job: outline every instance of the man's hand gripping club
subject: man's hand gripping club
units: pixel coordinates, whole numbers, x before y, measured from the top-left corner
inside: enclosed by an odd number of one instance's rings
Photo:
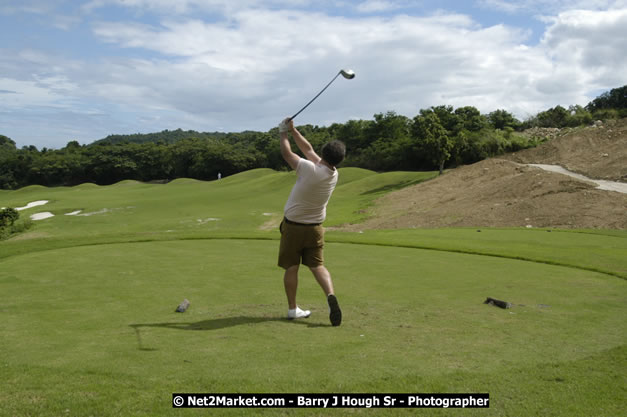
[[[292,152],[289,140],[288,132],[292,133],[295,143],[306,158],[316,164],[320,163],[321,159],[316,153],[311,145],[307,140],[294,126],[292,119],[288,117],[282,121],[279,125],[280,140],[281,154],[291,168],[295,170],[298,164],[300,157],[296,154]]]

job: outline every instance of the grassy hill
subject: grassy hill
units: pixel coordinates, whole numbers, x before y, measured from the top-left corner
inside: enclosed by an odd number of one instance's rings
[[[184,131],[180,129],[175,130],[166,130],[159,132],[143,134],[139,133],[126,135],[110,135],[105,138],[93,142],[93,144],[107,144],[130,143],[141,143],[152,142],[156,143],[160,142],[167,143],[174,143],[180,140],[193,138],[212,139],[222,140],[230,134],[219,132],[199,132],[191,130]]]
[[[166,184],[148,184],[135,181],[122,181],[110,186],[99,186],[88,184],[72,187],[47,188],[39,186],[29,186],[16,191],[0,193],[0,206],[21,207],[31,201],[48,200],[48,204],[22,212],[26,216],[43,211],[50,211],[55,217],[37,224],[32,233],[50,238],[79,237],[83,236],[178,233],[188,235],[211,232],[245,232],[257,230],[271,219],[281,219],[283,208],[296,177],[293,172],[278,172],[268,169],[256,169],[228,177],[222,180],[207,182],[189,179],[179,179]],[[385,191],[432,178],[435,174],[413,172],[380,174],[357,168],[340,169],[340,180],[329,210],[327,225],[331,226],[361,218],[358,212]],[[80,214],[72,216],[66,215],[79,210]]]

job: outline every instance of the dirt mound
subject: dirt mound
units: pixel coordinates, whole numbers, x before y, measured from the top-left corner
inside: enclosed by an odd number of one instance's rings
[[[536,148],[458,168],[430,181],[385,195],[368,211],[372,218],[361,224],[346,226],[348,230],[404,228],[470,227],[537,227],[627,229],[627,194],[596,189],[592,183],[523,164],[530,163],[555,164],[593,178],[619,180],[625,181],[627,173],[627,119],[612,123],[574,130]]]
[[[574,129],[563,135],[558,135],[553,139],[535,148],[521,151],[504,156],[502,158],[521,163],[533,163],[559,165],[571,171],[579,173],[591,178],[627,182],[627,118],[603,123],[598,122],[589,127]]]

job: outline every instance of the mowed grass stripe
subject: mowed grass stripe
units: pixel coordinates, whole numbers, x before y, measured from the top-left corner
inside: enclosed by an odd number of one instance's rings
[[[590,237],[566,236],[567,246],[558,247],[555,243],[545,242],[541,245],[530,245],[526,242],[529,232],[524,230],[484,229],[486,233],[493,233],[500,236],[507,235],[512,240],[510,245],[473,240],[469,242],[459,238],[473,232],[467,229],[444,229],[428,231],[437,238],[429,238],[424,236],[425,231],[409,230],[393,231],[400,240],[392,241],[385,231],[372,231],[366,236],[333,232],[327,233],[327,242],[419,249],[495,257],[553,265],[602,273],[627,280],[627,268],[624,254],[627,253],[627,241],[621,237],[614,244],[603,235],[594,235],[600,237],[598,246],[590,246]],[[5,251],[0,254],[0,260],[13,256],[35,252],[83,246],[164,241],[189,240],[279,240],[279,233],[233,233],[225,232],[207,235],[181,236],[172,235],[144,236],[131,236],[107,235],[100,236],[96,239],[51,239],[27,241],[22,245],[7,246]],[[524,250],[515,247],[524,242]],[[585,241],[584,247],[579,243]]]
[[[542,230],[500,229],[482,228],[480,236],[475,229],[393,230],[369,231],[363,234],[333,233],[327,241],[420,249],[488,256],[555,265],[603,273],[627,280],[627,238],[602,234],[588,233],[584,234],[563,230]],[[553,232],[548,238],[546,232]]]

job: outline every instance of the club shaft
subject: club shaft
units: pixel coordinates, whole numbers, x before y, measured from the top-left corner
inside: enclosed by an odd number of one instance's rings
[[[311,100],[302,108],[295,114],[291,117],[290,116],[290,120],[292,120],[297,116],[304,110],[315,100],[326,90],[341,73],[342,72],[338,72],[338,73],[321,91]]]

